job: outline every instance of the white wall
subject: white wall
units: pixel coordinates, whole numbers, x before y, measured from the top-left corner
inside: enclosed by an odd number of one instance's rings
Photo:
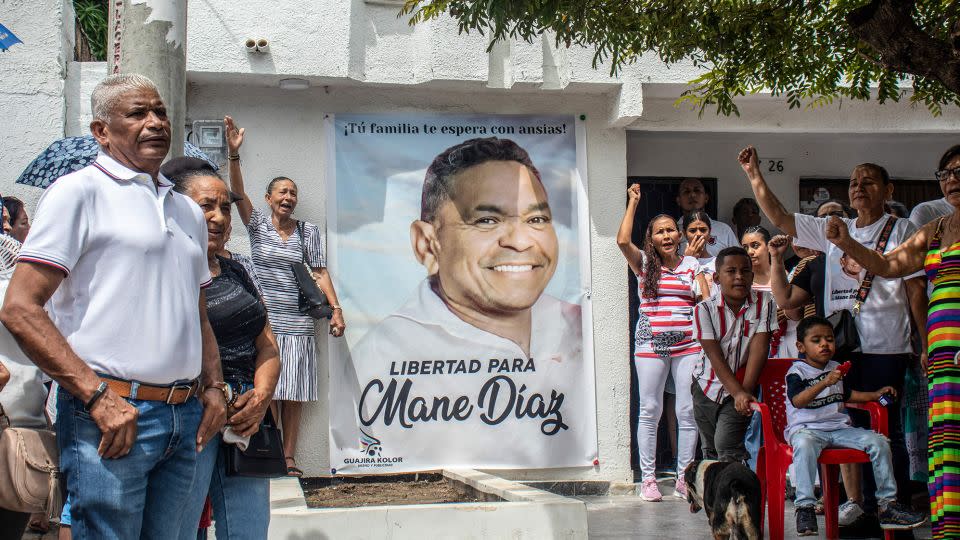
[[[685,176],[716,177],[718,181],[718,209],[721,220],[729,222],[733,204],[742,197],[754,197],[736,158],[740,150],[750,144],[756,146],[761,157],[784,158],[786,167],[783,174],[764,174],[771,186],[788,210],[799,210],[799,177],[848,177],[855,165],[865,162],[875,162],[884,166],[893,177],[933,180],[939,157],[949,147],[960,142],[960,135],[953,133],[778,133],[744,132],[722,133],[698,132],[627,131],[627,173],[632,176]]]
[[[405,88],[328,87],[293,93],[270,88],[200,85],[192,85],[188,95],[188,115],[191,120],[219,118],[230,113],[248,134],[242,150],[245,179],[249,194],[256,200],[265,190],[267,181],[280,173],[292,177],[300,184],[299,217],[322,224],[325,219],[325,187],[326,139],[321,127],[324,113],[353,112],[407,112],[414,111],[517,114],[586,114],[591,243],[593,267],[594,342],[597,386],[597,410],[601,466],[594,468],[509,472],[510,477],[528,479],[598,479],[614,481],[633,481],[629,461],[629,415],[628,322],[624,278],[627,269],[614,240],[622,209],[626,163],[625,131],[607,126],[609,96],[579,96],[542,93],[534,95],[492,91],[474,93]],[[328,473],[328,416],[324,400],[305,408],[298,461],[308,476]],[[328,359],[325,347],[321,346],[321,397],[327,394],[326,362],[340,359]],[[234,215],[234,248],[245,249],[245,232]]]
[[[64,116],[64,85],[66,59],[72,59],[73,19],[72,4],[56,0],[7,0],[0,3],[0,21],[23,42],[0,54],[0,116],[3,120],[4,128],[0,133],[0,194],[19,196],[32,207],[39,195],[38,189],[12,185],[27,165],[53,141],[63,136]]]
[[[108,75],[107,62],[72,62],[67,63],[67,77],[65,89],[65,100],[66,104],[64,132],[66,136],[83,136],[90,134],[89,125],[92,119],[92,113],[90,97],[95,86]]]

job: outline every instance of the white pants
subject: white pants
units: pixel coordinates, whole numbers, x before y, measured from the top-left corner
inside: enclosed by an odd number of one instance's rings
[[[680,476],[688,464],[692,461],[695,454],[698,435],[698,431],[694,416],[692,396],[690,390],[693,373],[699,360],[700,352],[666,359],[660,358],[634,358],[638,379],[639,407],[637,427],[637,438],[639,461],[643,480],[654,478],[658,427],[663,408],[663,394],[668,374],[672,371],[676,390],[676,413],[678,424],[678,458],[677,471]]]

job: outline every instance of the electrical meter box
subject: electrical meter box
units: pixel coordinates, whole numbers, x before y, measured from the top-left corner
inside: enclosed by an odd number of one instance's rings
[[[222,120],[195,120],[192,126],[192,134],[191,141],[213,161],[220,167],[226,166],[226,155],[227,149],[224,134],[224,125]]]

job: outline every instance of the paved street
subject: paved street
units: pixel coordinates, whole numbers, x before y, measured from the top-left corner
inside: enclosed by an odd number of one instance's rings
[[[660,490],[665,496],[661,503],[651,503],[643,501],[637,496],[595,497],[576,497],[587,503],[588,515],[589,539],[594,540],[633,539],[655,539],[672,538],[680,540],[712,540],[704,511],[691,515],[688,503],[673,496],[673,480],[660,481]],[[792,504],[788,501],[785,514],[785,539],[796,538],[794,517]],[[930,538],[930,528],[926,526],[915,531],[917,540]],[[825,538],[825,527],[822,516],[819,516],[820,538]]]

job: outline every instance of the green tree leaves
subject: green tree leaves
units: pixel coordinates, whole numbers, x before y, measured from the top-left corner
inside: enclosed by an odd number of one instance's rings
[[[826,106],[839,99],[898,101],[906,95],[938,116],[945,105],[960,105],[960,2],[951,0],[463,0],[408,0],[402,11],[414,24],[449,14],[458,20],[460,32],[478,31],[498,39],[517,38],[533,41],[548,29],[555,33],[558,46],[581,46],[594,49],[594,68],[608,64],[612,76],[647,53],[669,64],[689,60],[703,72],[677,100],[700,109],[715,108],[718,114],[738,114],[735,97],[763,91],[784,97],[790,108]]]

